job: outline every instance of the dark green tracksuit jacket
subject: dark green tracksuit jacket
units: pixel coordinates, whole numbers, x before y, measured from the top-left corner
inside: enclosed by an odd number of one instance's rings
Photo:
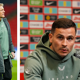
[[[48,36],[49,33],[45,33],[42,37],[37,46],[35,51],[32,52],[27,58],[25,62],[24,71],[24,76],[25,80],[80,80],[80,59],[79,59],[74,56],[73,57],[74,51],[72,50],[64,59],[60,59],[62,58],[56,53],[51,50],[49,46],[50,44]]]
[[[11,35],[10,28],[9,24],[6,18],[3,18],[3,20],[6,26],[8,32],[9,40],[9,51],[11,52],[15,52],[14,47],[12,41]],[[2,55],[1,46],[0,44],[0,73],[4,73],[5,71],[4,60]],[[9,56],[10,65],[12,68],[12,65],[10,55]]]

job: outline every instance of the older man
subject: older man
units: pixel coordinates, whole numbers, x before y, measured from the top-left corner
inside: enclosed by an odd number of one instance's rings
[[[14,47],[12,43],[11,32],[10,31],[10,27],[8,22],[6,18],[4,18],[5,16],[4,12],[5,14],[4,8],[2,3],[0,3],[0,80],[11,80],[12,76],[11,68],[12,66],[10,57],[9,52],[10,51],[14,59],[15,55],[14,52],[15,52]]]

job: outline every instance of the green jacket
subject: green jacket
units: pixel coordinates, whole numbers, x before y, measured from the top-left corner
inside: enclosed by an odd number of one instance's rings
[[[25,80],[80,80],[80,59],[79,59],[74,56],[73,57],[74,51],[72,50],[64,59],[60,59],[62,58],[56,53],[51,50],[49,46],[50,44],[48,36],[49,33],[45,33],[41,38],[41,39],[36,47],[36,51],[35,49],[27,58],[25,62],[24,71],[24,76]]]
[[[15,52],[14,47],[12,41],[11,35],[10,28],[9,24],[6,18],[3,18],[3,20],[5,24],[8,31],[9,41],[9,51],[11,52]],[[4,62],[1,49],[1,44],[0,47],[0,73],[4,73],[5,71],[5,70],[4,67],[5,69]],[[10,55],[9,56],[10,65],[12,68],[12,65]]]

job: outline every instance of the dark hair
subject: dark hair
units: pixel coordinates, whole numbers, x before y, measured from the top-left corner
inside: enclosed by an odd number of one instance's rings
[[[52,25],[51,33],[54,33],[55,29],[58,28],[64,28],[65,29],[73,27],[75,28],[75,34],[76,32],[76,27],[75,23],[71,20],[67,18],[62,18],[55,20],[55,21]]]

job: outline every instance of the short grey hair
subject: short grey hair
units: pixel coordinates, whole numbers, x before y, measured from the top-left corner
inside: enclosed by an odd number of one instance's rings
[[[0,6],[4,6],[4,4],[2,3],[0,3]]]

